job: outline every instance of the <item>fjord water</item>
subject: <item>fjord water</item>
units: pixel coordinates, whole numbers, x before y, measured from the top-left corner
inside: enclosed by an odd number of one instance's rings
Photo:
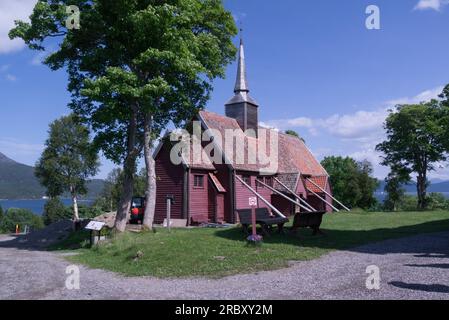
[[[19,208],[31,210],[34,214],[42,215],[44,206],[47,201],[46,199],[34,199],[32,200],[0,200],[0,206],[5,210],[11,208]],[[88,205],[92,204],[93,200],[79,200],[79,205]],[[71,206],[71,199],[61,199],[64,205]]]

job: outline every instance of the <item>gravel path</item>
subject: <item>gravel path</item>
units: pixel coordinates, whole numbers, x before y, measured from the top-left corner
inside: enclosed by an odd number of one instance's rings
[[[69,290],[65,288],[66,268],[69,264],[60,254],[27,249],[19,249],[8,246],[8,238],[0,239],[0,299],[449,299],[449,232],[444,232],[388,241],[364,246],[347,251],[334,252],[316,260],[294,264],[289,268],[282,270],[233,276],[217,280],[199,279],[165,280],[150,278],[126,278],[110,272],[89,269],[80,265],[80,290]],[[370,265],[377,265],[380,269],[380,290],[368,290],[365,285],[367,275],[366,268]]]

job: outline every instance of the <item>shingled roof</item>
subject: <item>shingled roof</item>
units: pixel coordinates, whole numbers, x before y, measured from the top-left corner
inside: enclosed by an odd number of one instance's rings
[[[301,173],[302,175],[315,176],[327,176],[326,172],[310,151],[302,140],[296,137],[275,131],[279,138],[278,149],[279,156],[278,159],[279,163],[277,173],[280,174],[296,174]],[[208,129],[218,130],[224,140],[226,128],[235,130],[237,136],[245,140],[245,154],[247,154],[248,146],[248,141],[256,144],[263,143],[257,138],[247,136],[241,129],[239,125],[235,119],[207,111],[201,111],[198,115]],[[239,164],[235,163],[236,152],[234,152],[233,166],[236,170],[247,171],[253,171],[258,172],[265,167],[255,164],[249,164],[245,157],[245,164]],[[269,130],[266,141],[267,145],[266,150],[269,150],[270,137],[273,133],[274,129],[262,128]],[[223,152],[225,152],[223,147]]]

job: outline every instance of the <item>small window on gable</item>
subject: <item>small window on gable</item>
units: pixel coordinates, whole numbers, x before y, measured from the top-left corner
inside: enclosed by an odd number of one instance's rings
[[[197,188],[204,188],[204,175],[194,175],[194,187]]]
[[[250,176],[244,175],[243,174],[242,179],[243,181],[250,186],[251,186],[251,180]]]

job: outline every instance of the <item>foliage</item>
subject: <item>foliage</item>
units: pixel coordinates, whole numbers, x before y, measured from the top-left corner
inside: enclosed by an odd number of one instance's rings
[[[1,222],[3,218],[4,214],[2,206],[0,204],[0,225],[1,223]]]
[[[59,197],[53,197],[48,200],[45,205],[42,217],[45,225],[49,225],[55,222],[62,221],[60,220],[71,219],[72,215],[71,209],[65,206],[61,201]]]
[[[270,237],[265,237],[262,246],[249,246],[240,228],[211,229],[207,228],[181,229],[172,229],[170,234],[166,229],[158,229],[154,232],[136,234],[132,233],[121,234],[107,243],[89,250],[81,249],[78,255],[69,257],[72,262],[86,264],[91,267],[104,269],[130,276],[153,276],[166,278],[181,277],[220,277],[240,273],[247,273],[284,268],[292,261],[305,261],[317,258],[334,250],[347,250],[362,245],[389,239],[412,236],[423,233],[446,231],[449,229],[449,212],[435,212],[365,213],[360,214],[354,213],[331,214],[324,217],[322,226],[327,235],[326,237],[313,237],[310,230],[302,230],[300,237],[289,234],[282,235],[274,234]],[[139,251],[144,254],[137,262],[133,259]]]
[[[387,197],[384,202],[384,210],[389,211],[398,211],[400,203],[404,200],[405,192],[403,186],[403,182],[400,176],[399,176],[392,171],[385,180],[386,182],[385,188],[385,192],[387,192]]]
[[[103,212],[107,212],[116,211],[122,192],[123,188],[123,179],[124,177],[123,170],[119,168],[114,168],[108,175],[105,181],[103,190],[100,195],[96,200],[94,206],[100,208]],[[146,176],[146,172],[143,168],[139,173],[135,175],[134,180],[134,196],[145,196],[146,181],[145,183]]]
[[[231,39],[237,32],[231,13],[225,10],[220,0],[153,0],[115,1],[111,4],[111,0],[42,0],[37,3],[30,18],[30,23],[17,21],[14,29],[10,31],[10,38],[22,38],[31,49],[44,50],[44,40],[60,37],[60,47],[46,59],[45,63],[54,70],[66,67],[69,75],[69,90],[72,94],[71,109],[95,130],[94,144],[103,150],[106,157],[118,163],[124,163],[125,179],[120,209],[117,215],[118,229],[124,229],[123,221],[126,216],[126,207],[132,198],[132,177],[135,171],[136,161],[143,149],[143,131],[145,131],[145,151],[147,171],[151,173],[149,149],[164,127],[171,121],[176,125],[190,119],[200,109],[204,107],[210,96],[213,78],[224,76],[225,68],[235,57],[236,50]],[[77,5],[82,13],[79,30],[67,30],[65,24],[67,16],[64,12],[66,5]],[[151,189],[148,181],[147,188]]]
[[[300,136],[296,131],[292,130],[287,130],[286,129],[285,134],[290,135],[296,137],[300,139],[305,143],[305,139]]]
[[[359,207],[363,209],[369,209],[376,205],[376,200],[374,196],[374,193],[378,185],[378,180],[372,177],[372,165],[367,161],[358,162],[349,157],[326,157],[321,163],[330,176],[330,180],[333,193],[336,198],[347,206],[352,207]]]
[[[89,132],[88,128],[78,123],[76,116],[72,114],[61,118],[50,124],[49,137],[46,142],[46,147],[36,165],[36,176],[47,189],[47,194],[51,197],[56,197],[61,195],[65,192],[70,192],[73,201],[74,220],[78,219],[78,214],[77,199],[79,195],[87,193],[86,185],[87,179],[97,173],[99,165],[98,156],[90,141]]]
[[[40,229],[44,227],[43,221],[41,217],[32,213],[30,210],[25,209],[9,208],[3,218],[0,222],[0,232],[15,232],[16,225],[20,225],[19,226],[22,231],[26,225],[32,230]]]
[[[443,194],[439,193],[430,193],[428,199],[428,210],[449,210],[449,199],[446,198]]]
[[[74,114],[61,118],[50,124],[49,137],[45,143],[46,147],[41,157],[37,163],[35,171],[36,175],[47,190],[48,195],[52,197],[56,197],[66,192],[77,195],[87,193],[86,186],[87,179],[97,173],[99,165],[98,157],[89,140],[89,130],[84,126],[79,124]]]
[[[101,207],[99,207],[95,205],[90,206],[80,205],[79,208],[79,212],[80,218],[85,219],[91,219],[96,217],[100,215],[104,212]]]
[[[412,105],[403,105],[397,106],[396,110],[392,111],[388,117],[384,126],[387,135],[387,139],[376,147],[377,150],[382,152],[384,156],[382,164],[391,167],[395,170],[399,169],[407,176],[407,180],[411,180],[411,174],[415,173],[417,176],[418,209],[425,209],[427,202],[427,194],[428,181],[427,177],[429,172],[435,170],[436,164],[447,160],[447,130],[441,120],[445,111],[440,102],[434,100],[430,102]]]

